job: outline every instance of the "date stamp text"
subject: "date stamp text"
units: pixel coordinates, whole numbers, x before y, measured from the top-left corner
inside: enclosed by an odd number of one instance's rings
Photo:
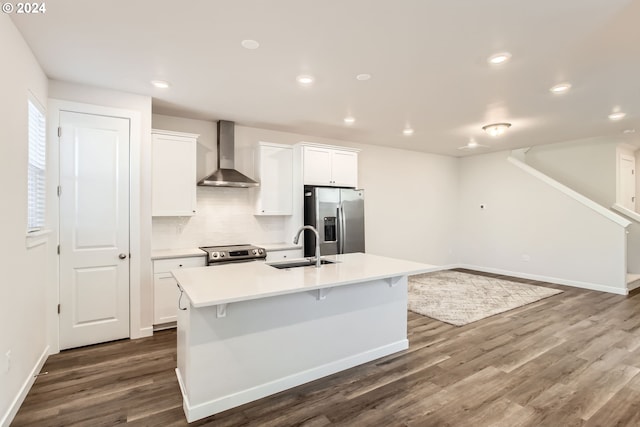
[[[24,3],[20,2],[14,3],[6,2],[1,5],[2,12],[9,14],[42,14],[46,13],[46,2],[28,2]]]

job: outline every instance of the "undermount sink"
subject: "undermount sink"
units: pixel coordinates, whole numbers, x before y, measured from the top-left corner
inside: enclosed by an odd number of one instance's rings
[[[296,259],[298,260],[276,262],[266,264],[272,267],[279,269],[283,269],[303,267],[307,267],[311,266],[315,267],[316,261],[313,259]],[[332,264],[337,262],[337,261],[325,259],[321,259],[321,264]]]

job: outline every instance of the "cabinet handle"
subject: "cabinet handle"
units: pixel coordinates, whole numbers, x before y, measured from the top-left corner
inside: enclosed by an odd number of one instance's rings
[[[179,264],[179,267],[183,267],[183,264]]]

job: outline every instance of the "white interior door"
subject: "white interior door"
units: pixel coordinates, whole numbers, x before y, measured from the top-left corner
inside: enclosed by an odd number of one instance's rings
[[[62,111],[60,115],[60,186],[60,348],[64,349],[129,337],[129,119]]]
[[[635,211],[635,195],[636,191],[635,178],[635,158],[627,155],[621,155],[619,159],[619,163],[620,183],[621,187],[620,192],[621,199],[617,202],[629,210]]]

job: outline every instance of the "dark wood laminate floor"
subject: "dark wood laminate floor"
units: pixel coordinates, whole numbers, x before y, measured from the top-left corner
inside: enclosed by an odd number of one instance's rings
[[[565,293],[461,327],[456,327],[412,313],[408,314],[410,349],[190,424],[196,426],[419,426],[640,426],[640,294],[627,297],[552,285]],[[128,340],[67,351],[49,358],[44,368],[50,374],[38,378],[12,424],[16,426],[109,426],[121,424],[140,426],[187,426],[181,406],[181,398],[174,371],[176,365],[175,330],[167,330],[141,340]]]

